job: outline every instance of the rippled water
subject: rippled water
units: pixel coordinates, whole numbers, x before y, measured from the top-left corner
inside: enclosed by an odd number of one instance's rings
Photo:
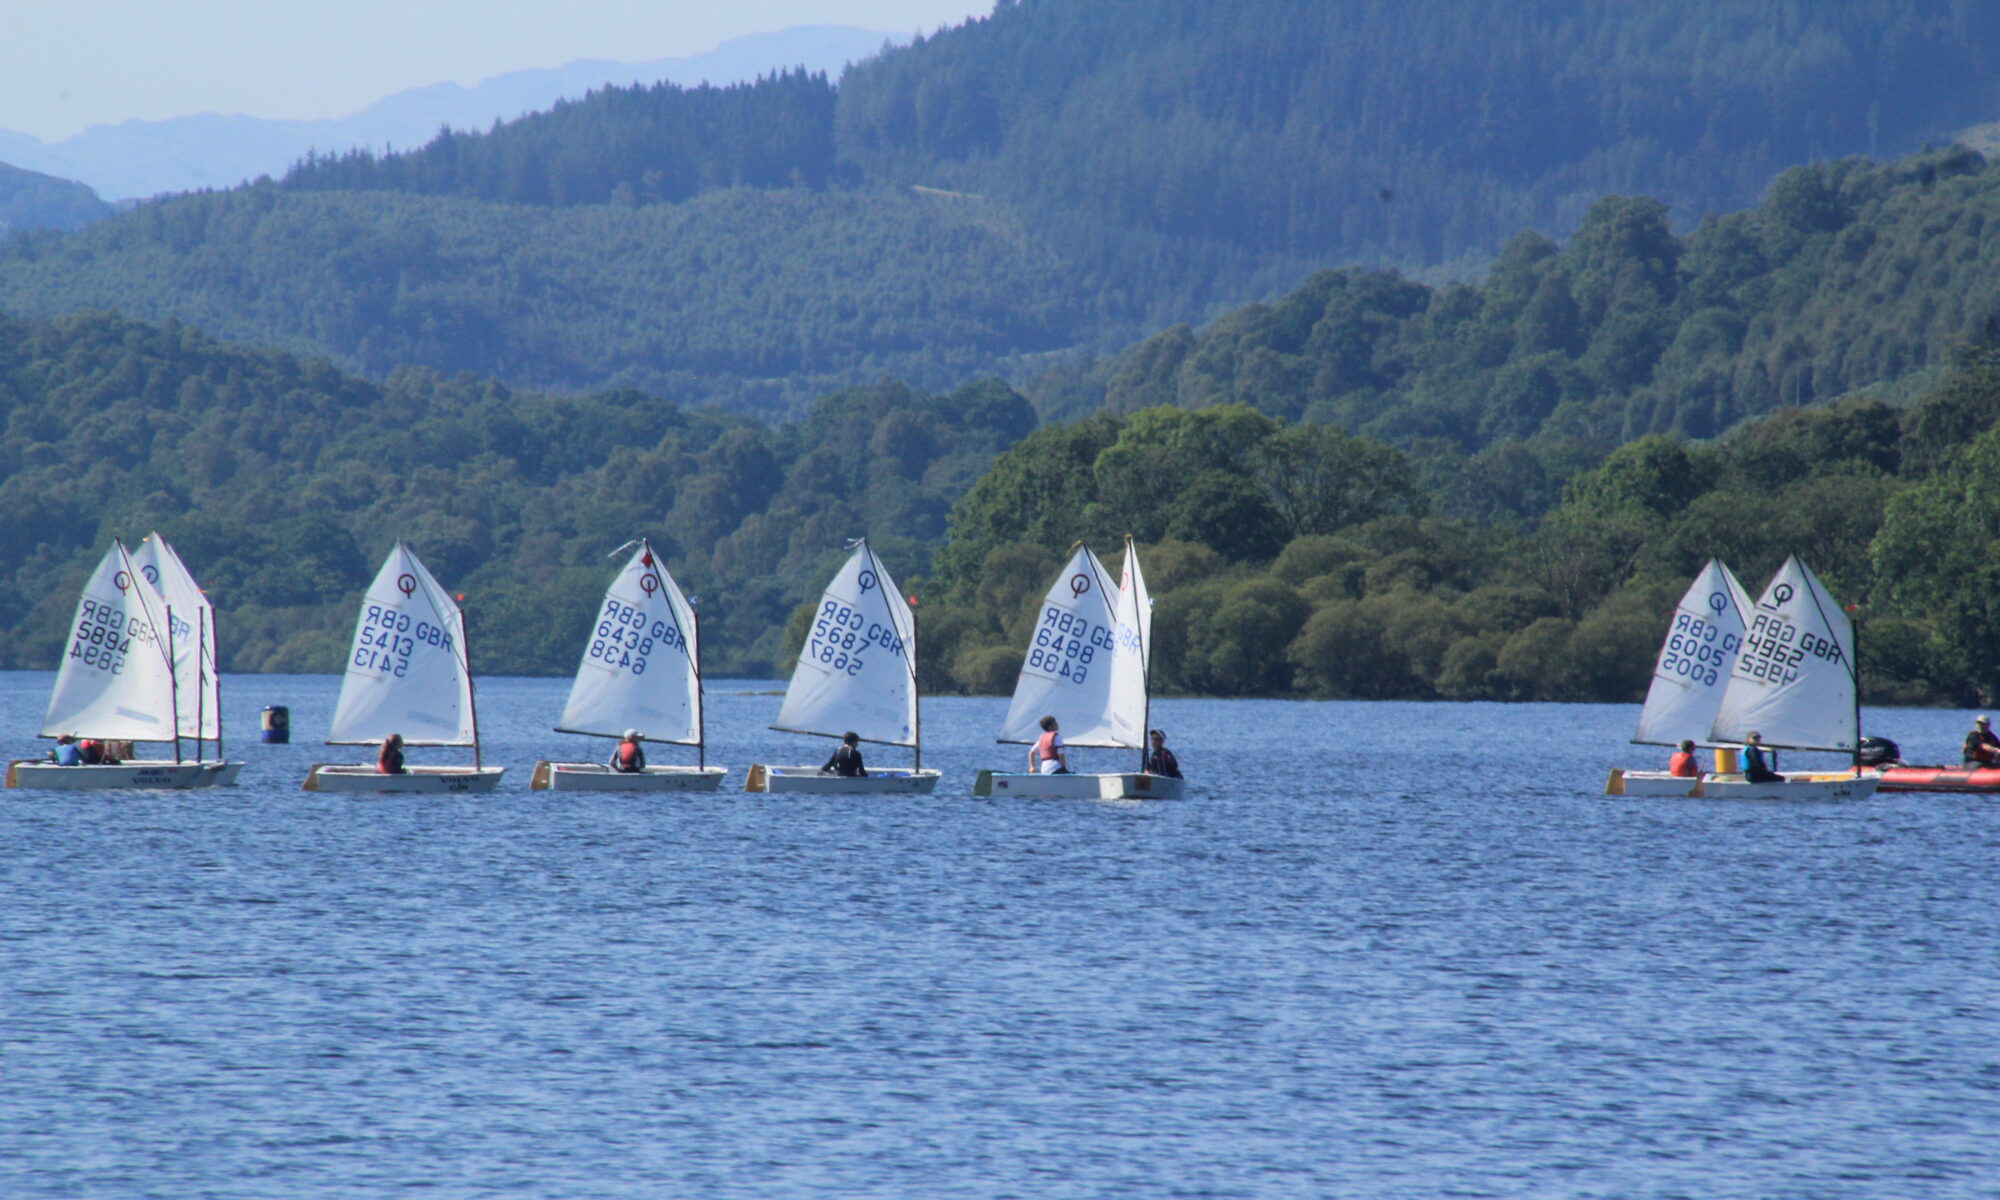
[[[0,792],[0,1194],[8,1197],[613,1196],[1991,1196],[2000,1190],[2000,801],[1913,794],[1824,806],[1602,798],[1609,765],[1652,765],[1660,753],[1624,745],[1636,710],[1620,707],[1165,701],[1155,711],[1196,783],[1187,801],[1128,805],[969,799],[970,771],[1021,757],[989,742],[1004,702],[944,699],[926,704],[927,762],[948,772],[931,799],[597,798],[525,791],[535,757],[603,745],[549,734],[562,682],[490,679],[479,693],[489,759],[511,766],[501,792],[484,798],[343,798],[297,791],[307,763],[367,753],[321,747],[333,679],[233,679],[228,712],[247,770],[234,791],[99,798]],[[752,756],[816,762],[826,743],[764,732],[778,697],[727,683],[712,700],[713,761],[741,772]],[[1915,756],[1954,749],[1968,713],[1870,713]],[[0,722],[18,732],[38,725],[49,676],[0,674]],[[250,740],[262,703],[291,704],[299,744],[268,748]]]

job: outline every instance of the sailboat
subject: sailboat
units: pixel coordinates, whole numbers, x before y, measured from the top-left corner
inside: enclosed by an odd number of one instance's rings
[[[155,531],[130,555],[140,574],[158,589],[169,613],[180,736],[195,739],[195,758],[214,770],[216,786],[233,786],[244,763],[228,761],[222,749],[223,731],[220,678],[217,670],[214,609],[172,546]],[[202,743],[208,739],[217,743],[214,760],[201,760]]]
[[[531,789],[625,791],[714,791],[727,769],[706,766],[698,625],[694,610],[649,543],[642,539],[632,557],[607,589],[556,732],[618,739],[626,729],[638,731],[646,741],[696,746],[701,756],[696,766],[649,764],[637,772],[613,771],[607,763],[538,761],[530,782]]]
[[[1852,623],[1805,564],[1793,555],[1746,613],[1741,646],[1731,666],[1703,742],[1723,746],[1744,744],[1754,731],[1767,748],[1855,753],[1859,743],[1859,704]],[[1844,770],[1787,774],[1782,781],[1751,783],[1743,772],[1730,770],[1659,784],[1651,772],[1614,772],[1606,790],[1611,794],[1642,794],[1751,799],[1862,799],[1874,793],[1881,775],[1857,766]]]
[[[401,735],[406,746],[470,746],[475,754],[472,767],[411,766],[402,774],[380,774],[373,765],[314,764],[302,786],[312,791],[461,793],[493,791],[505,768],[486,768],[481,764],[472,679],[461,610],[412,552],[398,540],[364,597],[327,744],[377,745],[392,735]]]
[[[1150,602],[1132,539],[1127,537],[1121,585],[1113,592],[1102,564],[1087,546],[1079,544],[1045,597],[999,741],[1032,745],[1040,735],[1043,716],[1056,718],[1065,748],[1116,748],[1138,751],[1143,769],[1149,716]],[[1006,795],[1039,798],[1179,798],[1185,781],[1140,771],[1121,773],[1042,774],[981,770],[974,783],[974,796]]]
[[[929,794],[935,787],[941,772],[922,767],[914,610],[863,538],[824,593],[803,646],[774,730],[839,738],[852,731],[864,742],[912,747],[914,764],[910,769],[869,767],[866,777],[845,777],[822,772],[818,765],[778,766],[752,765],[746,780],[745,791],[856,794]]]
[[[145,578],[121,542],[116,539],[82,590],[40,735],[52,738],[68,735],[102,741],[175,742],[175,760],[130,760],[114,765],[61,766],[49,760],[19,760],[9,764],[5,786],[70,790],[198,788],[212,785],[217,773],[200,762],[180,761],[174,665],[166,628],[173,617],[160,593]]]
[[[1746,591],[1727,566],[1712,558],[1680,599],[1664,639],[1632,742],[1643,745],[1676,746],[1684,739],[1705,745],[1742,645],[1751,603]],[[1660,771],[1614,769],[1606,794],[1685,796],[1691,794],[1699,779]],[[1723,749],[1717,754],[1717,771],[1735,770],[1735,750]]]

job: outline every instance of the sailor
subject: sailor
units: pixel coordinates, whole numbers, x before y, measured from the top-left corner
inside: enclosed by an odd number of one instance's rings
[[[1989,717],[1982,715],[1975,718],[1974,727],[1966,736],[1962,748],[1962,764],[1968,766],[2000,766],[2000,740],[1991,731]]]
[[[73,766],[82,764],[82,756],[74,736],[66,733],[58,736],[55,754],[55,763],[60,766]]]
[[[379,751],[376,773],[393,775],[406,773],[403,750],[404,741],[400,733],[392,733],[383,742]]]
[[[849,731],[843,734],[840,744],[820,769],[821,773],[850,778],[867,777],[861,753],[858,748],[859,738],[857,733]]]
[[[1165,746],[1165,736],[1164,731],[1156,728],[1151,730],[1149,734],[1151,749],[1145,760],[1145,773],[1170,778],[1179,779],[1183,778],[1175,754]]]
[[[1043,732],[1029,750],[1029,773],[1050,774],[1070,773],[1056,718],[1052,715],[1046,715],[1038,721]]]
[[[623,773],[639,773],[644,771],[646,765],[644,752],[641,745],[642,737],[636,729],[626,729],[623,734],[620,742],[614,750],[608,764],[613,771]]]
[[[1761,733],[1752,730],[1744,747],[1746,781],[1753,784],[1784,782],[1785,776],[1774,773],[1765,757],[1766,749],[1761,742]]]
[[[1684,739],[1679,743],[1676,753],[1670,757],[1668,771],[1671,776],[1686,778],[1697,778],[1700,774],[1694,751],[1696,746],[1692,740]]]
[[[82,765],[118,765],[118,760],[111,753],[107,742],[98,739],[86,738],[78,741],[77,750]]]

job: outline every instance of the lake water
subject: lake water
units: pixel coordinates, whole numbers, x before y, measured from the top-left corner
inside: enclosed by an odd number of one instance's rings
[[[298,791],[307,764],[369,755],[320,745],[337,681],[313,676],[231,679],[232,753],[249,761],[236,790],[105,798],[0,792],[0,1194],[9,1197],[784,1197],[1411,1196],[1972,1197],[2000,1191],[2000,802],[1906,794],[1830,806],[1604,798],[1609,765],[1657,765],[1664,752],[1627,746],[1635,707],[1165,701],[1155,711],[1194,782],[1186,801],[1133,804],[970,799],[971,771],[1023,756],[991,742],[1003,700],[929,701],[926,762],[947,772],[934,798],[555,798],[525,788],[535,758],[609,746],[549,733],[565,682],[492,678],[479,690],[488,761],[510,769],[491,797],[352,799]],[[749,761],[819,761],[828,743],[761,731],[778,709],[769,685],[721,683],[710,698],[711,756],[737,788]],[[1867,727],[1899,738],[1912,759],[1952,754],[1970,713],[1871,710]],[[50,675],[0,674],[0,720],[15,754],[31,754]],[[291,705],[296,744],[256,744],[258,707]]]

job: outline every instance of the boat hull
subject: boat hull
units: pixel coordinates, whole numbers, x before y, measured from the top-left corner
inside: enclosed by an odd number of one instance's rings
[[[604,791],[655,793],[664,792],[715,792],[728,768],[672,765],[650,766],[639,772],[618,772],[601,763],[559,762],[544,760],[537,763],[529,785],[532,790]]]
[[[745,792],[848,795],[931,794],[942,774],[936,770],[872,770],[866,777],[845,777],[821,773],[817,766],[770,766],[755,763],[746,775]]]
[[[493,792],[506,768],[487,768],[433,766],[413,766],[400,775],[380,774],[371,766],[359,764],[314,764],[302,785],[302,790],[361,794],[368,793],[468,794]]]
[[[1184,795],[1185,780],[1142,773],[1085,774],[1077,773],[1047,775],[981,770],[976,778],[972,794],[976,796],[1008,796],[1024,798],[1139,799],[1179,799]]]
[[[213,763],[156,761],[129,761],[114,765],[61,766],[41,760],[15,760],[9,764],[5,779],[5,787],[73,791],[122,790],[191,790],[212,786],[216,780]]]
[[[210,760],[200,764],[214,771],[214,778],[208,786],[230,787],[236,785],[237,777],[245,764],[241,761],[233,760]]]
[[[1694,778],[1670,775],[1666,772],[1613,770],[1607,784],[1606,795],[1758,800],[1862,800],[1873,794],[1881,783],[1881,776],[1873,771],[1789,774],[1782,782],[1752,784],[1743,774],[1707,774]]]
[[[1880,790],[1901,792],[1916,791],[2000,794],[2000,767],[1895,766],[1883,768]]]

